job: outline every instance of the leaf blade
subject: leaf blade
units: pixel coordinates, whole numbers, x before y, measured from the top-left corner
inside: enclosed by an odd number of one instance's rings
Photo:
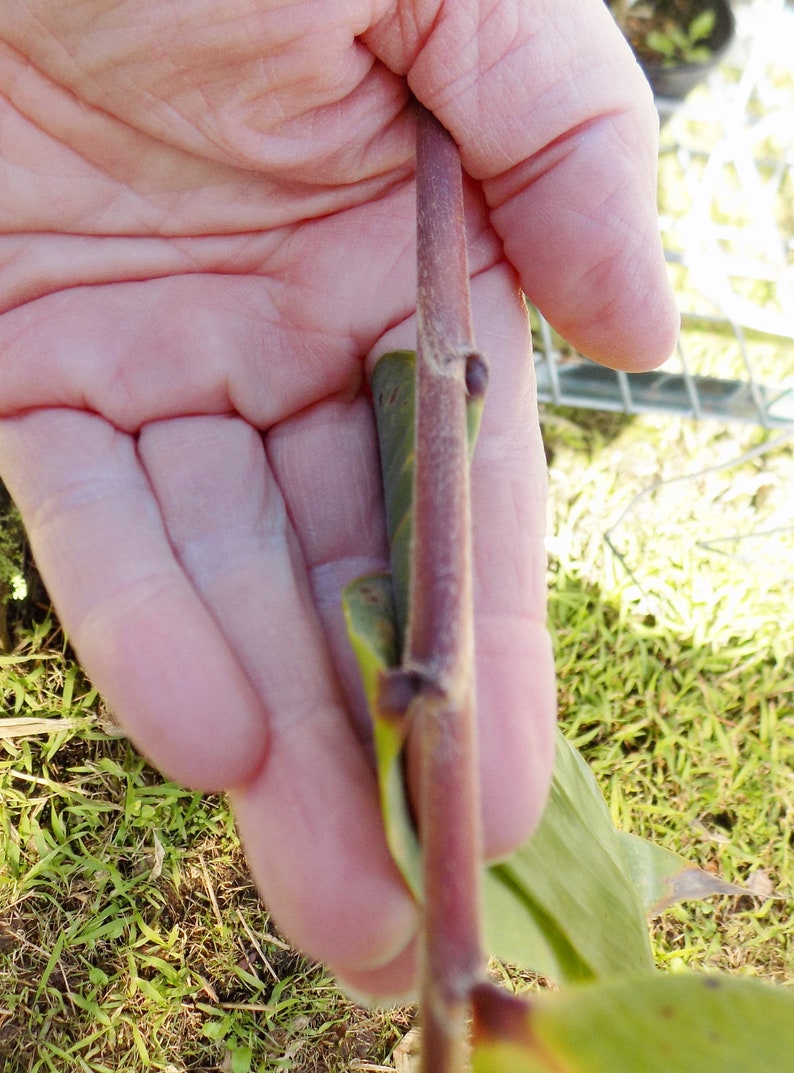
[[[391,582],[387,575],[370,575],[356,580],[344,588],[342,595],[342,605],[348,633],[359,667],[372,723],[381,809],[387,841],[393,857],[413,894],[419,897],[421,865],[419,843],[411,816],[404,784],[402,758],[407,728],[405,721],[384,712],[379,702],[380,686],[385,675],[399,663],[395,606]]]
[[[630,873],[640,895],[647,916],[656,917],[677,902],[719,895],[739,896],[753,894],[750,890],[736,884],[730,883],[692,864],[677,854],[648,840],[627,832],[618,832]]]
[[[563,992],[522,1001],[488,986],[475,994],[475,1032],[472,1073],[638,1073],[769,1073],[790,1068],[794,1045],[794,991],[744,978],[662,973],[627,977],[569,988]]]
[[[644,911],[625,859],[620,839],[594,776],[575,748],[558,732],[554,774],[548,802],[539,826],[527,843],[497,868],[530,905],[537,906],[545,919],[546,955],[550,945],[555,963],[527,964],[525,959],[529,941],[542,949],[535,936],[507,935],[500,924],[498,903],[486,904],[486,932],[492,938],[493,953],[506,960],[512,960],[561,982],[609,974],[652,970],[653,963]]]

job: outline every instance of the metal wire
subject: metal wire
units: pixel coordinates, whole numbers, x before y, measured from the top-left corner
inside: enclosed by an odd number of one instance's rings
[[[785,0],[733,0],[737,24],[737,42],[705,89],[696,91],[680,106],[657,100],[663,126],[660,153],[660,209],[663,240],[674,283],[681,296],[683,328],[676,353],[659,371],[633,374],[605,369],[567,347],[536,309],[531,310],[539,401],[551,404],[628,413],[663,412],[700,419],[712,417],[775,428],[794,424],[794,113],[791,60],[794,50],[794,7]],[[704,351],[729,354],[724,375]],[[665,183],[676,192],[672,204],[665,202]],[[771,374],[768,370],[770,350],[776,355]]]

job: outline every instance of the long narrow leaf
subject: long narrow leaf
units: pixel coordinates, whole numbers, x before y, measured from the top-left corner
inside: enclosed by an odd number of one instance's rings
[[[412,526],[412,508],[415,453],[414,449],[416,412],[415,397],[416,357],[414,351],[395,351],[382,356],[375,366],[371,384],[376,418],[389,543],[398,635],[401,643],[405,631],[409,585],[409,562]],[[467,417],[470,451],[473,451],[483,407],[483,400],[480,395],[467,401]]]
[[[386,575],[373,575],[353,581],[342,593],[342,603],[348,632],[359,666],[372,721],[381,809],[388,845],[395,860],[411,890],[418,898],[420,891],[421,860],[418,840],[407,800],[403,775],[403,748],[407,730],[404,720],[382,710],[378,702],[380,680],[399,663],[396,617],[391,581]]]

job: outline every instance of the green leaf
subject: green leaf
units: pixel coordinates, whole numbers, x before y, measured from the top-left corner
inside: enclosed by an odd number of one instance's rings
[[[716,21],[716,11],[713,9],[706,9],[695,16],[689,24],[688,29],[688,36],[690,43],[694,44],[705,40],[711,35],[715,27]]]
[[[677,49],[676,44],[669,36],[658,31],[652,31],[647,34],[645,41],[648,48],[652,51],[669,58],[674,58],[677,54]]]
[[[634,976],[575,987],[526,1001],[483,985],[475,994],[473,1073],[780,1073],[791,1068],[794,1051],[794,991],[743,978],[668,974]]]
[[[676,854],[643,838],[616,830],[592,772],[574,748],[560,733],[550,797],[540,825],[533,837],[506,862],[491,868],[486,879],[486,927],[491,953],[562,983],[651,967],[651,960],[645,916],[656,916],[676,902],[719,895],[746,895],[747,890],[703,871]]]
[[[554,773],[549,799],[539,827],[527,843],[502,864],[491,867],[486,883],[486,931],[490,953],[561,982],[633,971],[650,971],[653,965],[643,907],[627,864],[624,848],[594,776],[579,754],[560,732],[558,736]]]
[[[343,609],[348,633],[358,663],[366,698],[371,711],[376,709],[380,675],[399,664],[399,655],[392,588],[389,576],[382,574],[373,574],[355,580],[343,590]]]
[[[380,358],[374,369],[371,383],[376,419],[390,553],[398,634],[400,640],[404,635],[407,615],[413,490],[415,422],[415,354],[411,351],[390,352]]]
[[[619,832],[619,837],[631,876],[638,891],[647,917],[659,916],[665,909],[678,902],[691,899],[701,899],[715,895],[746,895],[750,892],[739,885],[730,883],[693,865],[678,855],[645,839],[629,833]]]
[[[412,526],[413,480],[414,471],[416,354],[412,351],[395,351],[383,355],[378,361],[373,372],[371,387],[376,418],[384,495],[398,633],[400,640],[404,636],[407,614]],[[473,453],[483,407],[483,395],[467,400],[467,416],[469,447]]]
[[[395,860],[411,890],[418,896],[420,888],[420,850],[405,791],[402,756],[406,733],[405,720],[382,710],[379,704],[379,689],[383,676],[398,664],[398,649],[396,619],[391,581],[386,575],[373,575],[354,581],[342,591],[342,604],[349,637],[358,662],[372,722],[381,808],[388,845]]]
[[[530,889],[518,882],[502,866],[496,865],[485,870],[483,890],[486,941],[488,954],[510,963],[530,970],[551,980],[568,982],[588,980],[593,977],[593,970],[552,917],[545,913],[541,904],[534,900]]]

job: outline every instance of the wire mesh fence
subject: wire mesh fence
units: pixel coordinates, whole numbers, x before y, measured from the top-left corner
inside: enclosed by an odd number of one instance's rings
[[[751,422],[770,428],[794,424],[794,63],[794,5],[786,0],[734,0],[737,31],[734,45],[717,71],[682,103],[656,99],[662,123],[659,164],[659,212],[666,257],[682,311],[682,329],[676,353],[658,371],[633,374],[604,369],[572,350],[552,329],[536,309],[531,311],[540,402],[628,413],[657,412]]]

